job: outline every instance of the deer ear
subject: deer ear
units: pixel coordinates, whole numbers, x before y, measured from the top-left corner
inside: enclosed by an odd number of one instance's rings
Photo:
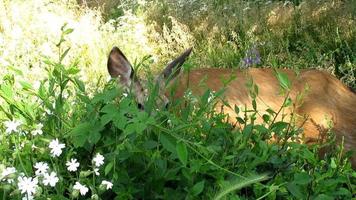
[[[169,63],[166,67],[161,74],[161,76],[165,79],[170,78],[174,78],[179,74],[180,70],[180,69],[182,65],[190,54],[192,50],[192,48],[190,48],[188,49],[178,57]]]
[[[134,71],[130,63],[120,49],[114,46],[110,53],[108,59],[107,67],[109,73],[112,78],[116,78],[119,77],[120,83],[126,86],[130,86],[131,82],[132,77],[133,79]]]

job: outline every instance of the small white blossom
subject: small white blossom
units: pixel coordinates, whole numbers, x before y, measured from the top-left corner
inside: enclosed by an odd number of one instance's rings
[[[18,176],[18,188],[21,192],[21,194],[27,193],[26,194],[27,196],[31,196],[35,193],[38,186],[38,179],[36,178],[28,177],[24,177],[20,176],[19,178]]]
[[[24,200],[34,200],[34,199],[33,195],[26,195],[21,199]]]
[[[42,127],[43,129],[43,125],[41,123],[37,125],[35,130],[31,131],[31,134],[35,136],[38,135],[42,135],[43,134]]]
[[[89,189],[84,185],[82,185],[78,182],[77,181],[73,187],[73,189],[78,190],[79,190],[80,194],[83,196],[87,193]]]
[[[34,136],[38,135],[42,135],[43,134],[42,130],[37,129],[32,131],[31,130],[31,134]]]
[[[62,151],[62,148],[65,148],[65,144],[59,143],[58,139],[57,138],[53,140],[52,140],[49,145],[50,150],[51,148],[51,153],[53,157],[57,157],[61,155]]]
[[[49,168],[47,163],[41,162],[37,162],[34,167],[36,169],[37,169],[35,172],[36,175],[42,175],[46,173]]]
[[[55,172],[51,172],[50,174],[46,173],[44,175],[43,183],[45,186],[50,185],[52,187],[54,187],[59,180],[59,179],[56,174]]]
[[[36,125],[36,129],[42,129],[43,127],[43,125],[44,124],[40,123]]]
[[[101,184],[105,186],[106,186],[106,188],[107,190],[112,188],[113,184],[111,182],[104,180],[103,180]]]
[[[49,114],[47,115],[52,115],[53,114],[51,110],[47,109],[44,109],[45,113]]]
[[[8,134],[13,133],[11,132],[16,132],[18,131],[18,127],[22,124],[21,122],[16,120],[11,120],[13,121],[8,121],[4,122],[4,124],[6,128],[5,132]]]
[[[0,181],[3,177],[4,178],[7,176],[12,174],[16,172],[16,169],[13,167],[8,167],[4,169],[1,174]]]
[[[36,145],[32,144],[31,149],[34,150],[38,148]]]
[[[100,175],[99,168],[94,168],[94,171],[95,175],[99,176]]]
[[[96,167],[99,167],[104,164],[104,157],[99,153],[97,153],[93,160]]]
[[[73,172],[77,171],[77,169],[79,166],[80,165],[78,161],[77,163],[77,159],[73,158],[71,160],[66,162],[67,170]]]

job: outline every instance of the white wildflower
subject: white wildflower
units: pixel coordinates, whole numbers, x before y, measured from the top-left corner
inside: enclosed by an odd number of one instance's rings
[[[113,184],[111,182],[104,180],[103,180],[101,184],[105,186],[106,186],[106,188],[107,190],[112,188]]]
[[[73,172],[77,171],[77,169],[79,166],[80,165],[78,161],[77,163],[77,159],[73,158],[71,160],[66,162],[67,170]]]
[[[95,175],[99,176],[100,175],[99,168],[94,168],[94,171]]]
[[[42,129],[43,127],[43,126],[40,122],[38,125],[37,123],[36,129],[31,132],[31,134],[35,136],[38,135],[42,135],[43,133]]]
[[[21,199],[24,200],[34,200],[34,199],[33,195],[26,195]]]
[[[51,148],[51,153],[53,157],[57,157],[61,155],[63,147],[64,148],[65,148],[65,144],[59,143],[58,139],[57,138],[53,140],[52,140],[49,145],[50,150]]]
[[[78,190],[79,190],[80,194],[83,196],[87,193],[89,189],[84,185],[82,185],[78,182],[77,181],[73,187],[73,189]]]
[[[32,144],[31,147],[32,150],[38,149],[38,147],[34,144]]]
[[[36,175],[42,175],[46,173],[49,168],[47,163],[43,162],[37,162],[34,167],[36,169],[37,169],[35,172]]]
[[[52,115],[53,114],[52,111],[46,108],[45,110],[44,108],[45,113],[49,114],[47,115]]]
[[[31,196],[35,193],[38,186],[38,179],[36,178],[28,177],[24,177],[20,176],[19,178],[18,176],[18,188],[21,192],[21,194],[27,193],[26,194],[27,196]]]
[[[5,132],[8,134],[13,133],[11,132],[16,132],[18,131],[18,127],[22,124],[21,122],[16,120],[11,120],[13,121],[8,121],[4,122],[4,124],[6,128]]]
[[[1,174],[0,181],[3,177],[4,178],[7,176],[12,174],[16,172],[16,169],[13,167],[8,167],[4,169]]]
[[[50,174],[46,173],[44,175],[43,183],[45,186],[50,185],[51,187],[55,187],[56,183],[60,180],[59,179],[56,174],[55,172],[51,172]]]
[[[99,153],[97,153],[93,160],[94,163],[96,167],[99,167],[104,164],[104,157]]]

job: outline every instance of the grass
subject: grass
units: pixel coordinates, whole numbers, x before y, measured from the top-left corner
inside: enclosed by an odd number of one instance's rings
[[[355,191],[355,173],[341,147],[336,145],[332,133],[328,142],[324,145],[333,150],[323,157],[318,157],[319,145],[308,146],[295,141],[301,130],[284,121],[267,120],[275,118],[276,112],[270,112],[262,124],[255,124],[256,109],[248,111],[238,108],[234,111],[244,114],[237,128],[226,122],[226,115],[213,110],[222,93],[207,91],[201,96],[186,95],[184,99],[173,101],[167,111],[155,104],[155,82],[149,82],[151,94],[144,111],[139,110],[131,93],[125,93],[112,81],[107,81],[106,65],[108,52],[115,45],[120,47],[134,64],[141,77],[150,77],[183,50],[193,46],[193,54],[187,63],[187,67],[215,67],[232,68],[247,67],[245,61],[258,51],[260,61],[249,64],[255,67],[267,67],[300,69],[305,68],[315,68],[329,71],[355,90],[355,53],[356,48],[354,12],[355,8],[351,1],[300,2],[228,1],[164,1],[160,0],[144,1],[122,1],[119,7],[108,1],[105,8],[89,8],[74,1],[15,1],[0,1],[0,4],[0,43],[0,67],[4,69],[0,73],[0,199],[19,199],[23,197],[62,199],[240,199],[351,199]],[[44,161],[49,167],[46,173],[54,172],[59,179],[53,187],[43,183],[47,176],[36,175],[34,165]],[[65,146],[59,156],[52,155],[49,145],[55,139]],[[26,184],[33,187],[34,191],[20,187],[22,181],[17,177],[30,177],[39,181]],[[75,157],[80,165],[76,171],[69,171],[66,163]],[[98,166],[95,157],[99,154],[104,155],[104,164]],[[275,133],[282,139],[274,143],[268,142]],[[113,182],[113,188],[107,188],[103,181]],[[8,122],[18,123],[10,132]],[[17,172],[11,171],[8,167],[14,167]]]

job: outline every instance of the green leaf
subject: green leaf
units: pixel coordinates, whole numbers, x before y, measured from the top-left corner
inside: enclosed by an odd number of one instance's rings
[[[136,129],[136,124],[132,123],[128,124],[127,124],[123,132],[125,135],[130,135],[134,133],[135,133]]]
[[[101,125],[104,126],[110,122],[111,121],[112,121],[114,116],[111,114],[105,114],[100,117]]]
[[[9,101],[9,99],[12,103],[14,95],[13,92],[12,87],[8,86],[10,85],[3,84],[2,86],[1,84],[0,92],[0,96],[1,96],[7,101]]]
[[[270,115],[266,114],[265,113],[262,117],[264,122],[268,123],[270,120]]]
[[[293,182],[292,183],[288,183],[287,185],[287,189],[291,192],[291,194],[297,198],[298,199],[305,199],[304,195],[301,192],[298,186]]]
[[[245,124],[244,118],[243,120],[241,117],[236,117],[236,120],[241,124]]]
[[[197,183],[192,187],[191,192],[192,195],[195,196],[199,195],[203,190],[204,189],[205,181],[203,181],[205,180],[201,181]]]
[[[139,122],[134,124],[136,133],[140,134],[144,133],[143,132],[147,127],[147,125],[146,124],[142,122]]]
[[[101,112],[108,114],[117,114],[118,112],[117,105],[112,104],[108,104],[104,106],[101,110]]]
[[[145,143],[143,145],[144,148],[148,150],[152,149],[157,148],[158,144],[158,142],[153,140],[147,140],[149,141],[145,141]]]
[[[38,96],[42,99],[46,99],[47,97],[47,93],[45,88],[43,84],[41,83],[39,88],[38,91]]]
[[[88,136],[88,137],[87,139],[90,144],[95,144],[100,140],[101,136],[100,132],[96,130],[92,130]]]
[[[334,200],[334,198],[330,196],[324,194],[320,194],[313,200]]]
[[[235,104],[234,107],[235,113],[238,114],[239,114],[240,110],[238,106]]]
[[[24,90],[28,90],[32,89],[32,85],[30,83],[23,81],[19,81],[21,85]]]
[[[74,82],[77,87],[80,91],[85,92],[85,86],[84,82],[83,82],[77,78],[74,78]]]
[[[62,61],[68,53],[70,49],[70,47],[68,48],[64,51],[60,57],[60,61]]]
[[[128,118],[123,115],[119,114],[118,114],[114,116],[115,118],[113,119],[113,123],[115,127],[119,129],[124,130],[126,126],[128,123]]]
[[[16,67],[11,66],[7,66],[7,69],[10,71],[16,72],[14,73],[17,75],[23,76],[24,75],[22,71],[18,69],[14,68]]]
[[[243,179],[241,178],[236,179],[236,180],[231,183],[229,183],[227,187],[223,188],[215,197],[214,200],[218,200],[221,199],[228,194],[234,191],[248,186],[252,184],[260,182],[264,180],[266,180],[270,177],[266,174],[262,174],[260,175],[253,175]]]
[[[336,169],[337,166],[334,158],[331,158],[331,163],[330,164],[331,168]]]
[[[279,82],[281,87],[286,90],[290,90],[291,88],[291,83],[287,75],[288,74],[284,74],[286,73],[276,71],[277,78]]]
[[[66,73],[69,74],[76,74],[80,72],[80,70],[75,66],[70,67],[69,69],[67,69]]]
[[[307,173],[304,172],[300,173],[294,174],[294,183],[300,185],[305,185],[309,183],[312,179]]]
[[[71,33],[75,30],[70,28],[68,29],[67,29],[63,31],[63,35],[66,35]]]
[[[188,151],[186,146],[185,143],[180,141],[180,142],[177,143],[176,148],[177,154],[179,159],[185,167],[187,165],[188,155]]]
[[[289,96],[284,103],[283,107],[288,107],[292,105],[292,100]]]
[[[211,92],[209,91],[211,90],[206,90],[202,96],[201,97],[200,102],[202,105],[206,105],[208,102],[209,97]]]
[[[115,162],[109,162],[105,167],[104,172],[106,177],[107,174],[108,176],[108,173],[112,170],[114,163]]]
[[[281,131],[288,127],[289,124],[286,122],[281,121],[277,122],[271,125],[270,129],[276,133],[281,133]]]
[[[83,147],[85,143],[89,133],[92,127],[90,123],[89,122],[85,122],[81,124],[80,124],[73,129],[70,133],[70,134],[73,138],[73,140],[72,141],[75,147]]]
[[[271,115],[273,116],[277,113],[271,109],[267,109],[266,111]]]
[[[253,109],[256,111],[257,109],[257,104],[255,99],[252,100]]]
[[[171,136],[163,134],[161,134],[160,137],[160,141],[164,149],[173,153],[176,153],[176,142],[175,138],[174,138]]]

